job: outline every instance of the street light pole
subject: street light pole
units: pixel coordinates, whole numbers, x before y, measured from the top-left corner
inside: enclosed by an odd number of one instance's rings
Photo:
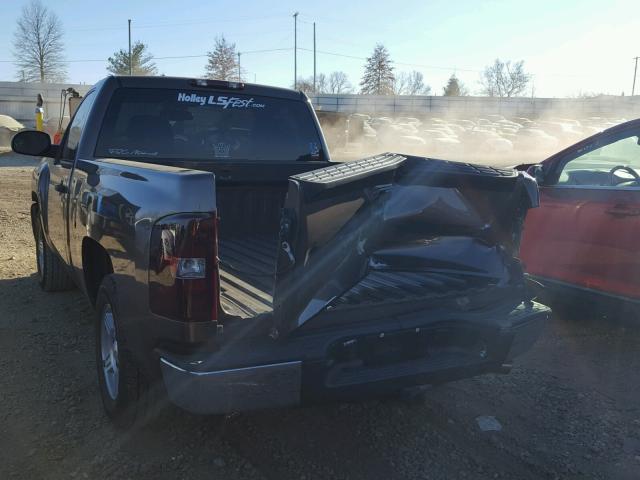
[[[293,15],[294,21],[294,85],[294,89],[298,88],[297,87],[297,19],[299,12],[295,12]]]
[[[132,61],[131,40],[131,19],[129,19],[128,22],[128,47],[129,71],[129,75],[132,75]]]
[[[238,59],[238,82],[241,82],[241,52],[239,52],[237,53]]]
[[[316,24],[317,23],[313,22],[313,83],[314,93],[316,93]]]

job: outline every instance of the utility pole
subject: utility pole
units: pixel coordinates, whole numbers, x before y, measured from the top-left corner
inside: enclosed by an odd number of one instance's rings
[[[132,61],[131,40],[131,19],[128,19],[128,45],[129,65],[129,75],[132,75]]]
[[[313,83],[314,93],[317,93],[316,86],[316,24],[317,23],[313,22]]]
[[[241,82],[241,52],[239,52],[237,53],[238,59],[238,82]]]
[[[295,90],[297,87],[297,19],[299,12],[295,12],[293,15],[294,21],[294,81],[293,85]]]
[[[637,74],[638,60],[640,57],[636,56],[635,58],[634,56],[635,64],[633,82],[632,91],[631,95],[633,96],[635,92],[636,76]]]

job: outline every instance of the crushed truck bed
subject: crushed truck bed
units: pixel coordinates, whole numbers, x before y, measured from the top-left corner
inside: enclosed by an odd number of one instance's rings
[[[219,239],[219,251],[222,306],[227,313],[245,318],[250,318],[273,311],[273,290],[277,250],[277,239],[275,235],[263,234],[243,234]],[[473,294],[495,285],[490,279],[481,275],[465,274],[439,269],[425,272],[397,272],[371,271],[359,282],[332,302],[332,306],[336,308],[388,302],[398,302],[443,297],[459,294]]]

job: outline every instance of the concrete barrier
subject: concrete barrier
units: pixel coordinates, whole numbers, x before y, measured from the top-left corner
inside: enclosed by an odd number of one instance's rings
[[[525,117],[537,118],[551,112],[555,116],[566,116],[572,118],[582,118],[594,116],[635,118],[640,117],[640,96],[605,96],[575,99],[541,98],[515,98],[416,96],[383,96],[348,94],[335,95],[322,94],[310,97],[316,110],[346,113],[365,113],[377,115],[434,116],[456,118],[479,117],[484,115],[499,114],[508,117]],[[71,86],[83,95],[90,89],[91,85],[67,84],[49,84],[10,82],[0,82],[0,114],[7,114],[22,122],[31,125],[34,120],[34,112],[37,94],[41,93],[45,100],[45,118],[57,119],[59,114],[61,90]]]
[[[36,100],[38,93],[42,94],[44,99],[44,115],[45,121],[49,119],[57,120],[59,116],[61,90],[71,87],[75,88],[83,96],[91,87],[92,85],[70,84],[7,82],[0,82],[0,114],[8,115],[27,125],[32,126],[35,121],[35,114]]]
[[[640,117],[640,96],[627,97],[615,96],[602,96],[590,98],[567,99],[553,98],[518,98],[421,96],[383,96],[347,94],[343,95],[321,95],[311,96],[315,110],[346,113],[363,113],[377,115],[392,115],[444,117],[455,118],[470,118],[493,114],[498,114],[508,117],[519,117],[536,118],[549,114],[556,116],[565,116],[569,118],[583,118],[596,116],[633,118]]]

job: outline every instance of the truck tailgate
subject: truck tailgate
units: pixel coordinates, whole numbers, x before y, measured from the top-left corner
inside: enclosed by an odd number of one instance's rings
[[[537,205],[537,186],[531,177],[519,172],[469,164],[393,154],[379,156],[291,176],[281,222],[273,306],[274,328],[280,335],[292,332],[327,308],[364,302],[387,301],[394,297],[405,302],[435,294],[466,297],[466,293],[491,287],[507,289],[523,282],[522,271],[516,258],[522,221],[528,209]]]

